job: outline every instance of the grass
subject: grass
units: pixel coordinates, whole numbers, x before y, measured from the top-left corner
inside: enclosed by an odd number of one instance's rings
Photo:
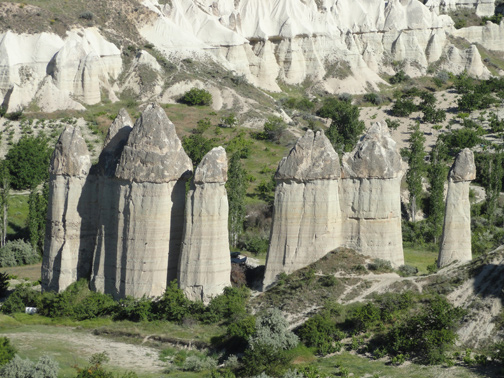
[[[8,218],[8,237],[12,239],[22,237],[28,216],[28,195],[12,194],[9,199]]]
[[[438,256],[438,253],[421,246],[416,246],[405,243],[404,246],[404,252],[405,264],[414,266],[418,268],[420,274],[428,274],[427,267],[429,265],[434,264]]]
[[[469,369],[459,366],[450,367],[438,366],[427,366],[407,363],[398,367],[391,365],[386,360],[374,360],[347,352],[344,352],[337,355],[317,360],[316,365],[321,373],[338,375],[339,369],[336,367],[338,364],[345,368],[355,377],[372,377],[376,375],[377,377],[398,378],[436,378],[441,376],[462,378],[481,377],[481,375],[473,373]]]
[[[11,275],[17,276],[20,279],[27,279],[33,282],[37,281],[41,279],[41,263],[37,263],[39,264],[28,265],[13,267],[6,267],[0,268],[0,272],[5,272]]]

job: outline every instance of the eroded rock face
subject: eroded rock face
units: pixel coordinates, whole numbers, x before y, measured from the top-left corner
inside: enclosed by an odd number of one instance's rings
[[[288,274],[309,264],[316,261],[332,250],[340,245],[340,237],[341,219],[338,195],[338,179],[340,175],[339,159],[331,144],[323,132],[314,133],[309,129],[304,136],[299,139],[287,157],[280,162],[275,178],[277,182],[275,195],[273,221],[270,238],[270,244],[267,257],[263,287],[267,288],[275,281],[278,274],[284,272]]]
[[[92,241],[88,239],[92,228],[89,224],[93,217],[93,209],[88,207],[85,203],[89,198],[87,177],[91,164],[89,153],[85,142],[78,128],[67,127],[61,135],[56,145],[51,161],[48,213],[42,271],[42,286],[44,290],[62,291],[70,284],[81,278],[89,278],[91,272],[92,250],[93,252]]]
[[[448,190],[446,201],[445,215],[441,245],[438,261],[438,267],[442,267],[456,261],[469,261],[472,259],[471,242],[471,225],[469,193],[469,183],[476,178],[476,171],[473,152],[466,148],[458,154],[452,167],[449,174]]]
[[[191,174],[193,164],[183,149],[174,127],[162,108],[156,105],[149,105],[135,124],[122,153],[114,177],[119,181],[118,194],[118,208],[122,210],[118,213],[117,224],[116,291],[115,295],[122,297],[129,295],[136,297],[162,295],[168,282],[177,278],[177,271],[184,220],[185,193],[185,182]]]
[[[196,169],[191,189],[187,196],[185,216],[185,226],[178,271],[179,286],[189,299],[207,302],[213,297],[222,293],[224,288],[231,285],[230,281],[231,265],[229,251],[228,224],[228,204],[225,184],[227,180],[227,160],[224,148],[218,147],[208,152]]]
[[[342,172],[340,184],[340,203],[343,220],[342,238],[343,244],[373,258],[379,258],[391,261],[393,266],[399,266],[404,264],[402,244],[400,194],[400,184],[404,169],[402,160],[397,146],[390,136],[388,129],[385,124],[375,123],[357,145],[353,151],[344,155],[342,159]]]
[[[125,109],[121,109],[110,127],[105,139],[104,148],[101,153],[94,173],[97,184],[97,195],[99,212],[96,229],[96,242],[94,248],[93,267],[90,285],[93,290],[118,295],[119,291],[116,286],[116,282],[120,276],[115,276],[118,263],[117,259],[118,223],[118,214],[123,210],[119,208],[119,195],[121,183],[115,179],[115,174],[120,157],[129,137],[133,123]]]

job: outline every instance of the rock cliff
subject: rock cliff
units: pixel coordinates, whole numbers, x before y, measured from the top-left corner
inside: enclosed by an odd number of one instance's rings
[[[341,221],[341,215],[338,197],[338,184],[340,173],[339,159],[331,144],[323,132],[314,133],[309,129],[304,136],[299,139],[286,158],[281,161],[275,175],[277,183],[275,194],[273,219],[263,287],[267,288],[275,281],[278,274],[284,272],[288,274],[309,264],[316,261],[335,248],[341,245],[340,235]]]
[[[402,242],[400,194],[400,187],[401,179],[405,171],[398,147],[390,136],[387,126],[383,123],[375,123],[360,141],[352,152],[344,155],[342,159],[342,170],[339,199],[343,218],[342,241],[344,245],[370,257],[388,260],[396,267],[404,264]]]
[[[142,50],[131,58],[131,35],[121,44],[113,37],[113,44],[103,36],[120,35],[124,31],[94,28],[73,28],[63,37],[47,32],[29,35],[6,31],[0,35],[0,97],[11,112],[33,102],[44,111],[63,109],[83,109],[85,105],[98,103],[104,93],[114,102],[117,94],[125,91],[135,93],[144,101],[152,99],[166,102],[174,100],[172,87],[178,86],[183,79],[178,79],[166,71],[189,69],[181,63],[185,59],[217,63],[225,69],[244,76],[251,84],[272,91],[280,91],[278,80],[295,86],[310,78],[318,89],[336,92],[364,93],[384,83],[379,74],[394,74],[393,62],[402,61],[406,73],[412,76],[425,75],[429,66],[433,63],[456,74],[466,70],[472,75],[484,78],[490,75],[476,47],[461,49],[450,43],[450,36],[466,38],[470,43],[481,43],[489,49],[502,50],[502,27],[492,24],[455,30],[450,16],[437,14],[440,8],[474,7],[479,15],[493,14],[494,4],[492,0],[480,0],[470,3],[465,0],[446,1],[432,0],[425,5],[419,0],[392,0],[388,1],[348,0],[227,0],[216,2],[212,0],[175,0],[160,3],[156,0],[146,0],[141,3],[142,17],[132,17],[129,33],[133,33],[143,47],[145,39],[158,50],[154,55]],[[221,91],[224,83],[211,81]]]
[[[80,278],[89,277],[92,258],[92,246],[89,239],[90,228],[88,222],[92,219],[91,208],[82,205],[82,200],[88,200],[85,188],[91,163],[89,153],[85,142],[78,128],[67,127],[61,135],[56,145],[51,161],[48,211],[42,270],[42,286],[44,290],[50,290],[61,291]]]
[[[471,246],[471,216],[469,196],[469,183],[476,178],[476,170],[473,152],[466,148],[458,154],[452,167],[449,174],[448,189],[446,201],[445,215],[443,233],[441,240],[441,246],[438,261],[438,266],[442,267],[456,261],[469,261],[472,259]]]
[[[179,286],[190,300],[201,300],[206,303],[212,298],[222,293],[224,288],[231,285],[230,279],[231,267],[228,231],[228,203],[225,185],[227,178],[227,159],[225,150],[221,147],[217,147],[208,152],[197,167],[186,202],[184,235],[181,250],[178,272],[178,278]]]

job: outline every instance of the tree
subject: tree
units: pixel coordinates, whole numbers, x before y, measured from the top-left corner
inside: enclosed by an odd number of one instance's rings
[[[10,176],[9,171],[7,165],[4,160],[0,165],[0,247],[4,247],[6,242],[7,232],[8,208],[8,204],[10,188]]]
[[[6,163],[10,173],[12,186],[16,189],[28,189],[36,186],[49,178],[49,174],[48,170],[52,151],[48,146],[49,139],[43,135],[35,136],[23,136],[9,151],[6,156]]]
[[[31,188],[28,202],[29,208],[28,221],[27,219],[30,242],[33,248],[37,250],[41,254],[43,251],[44,240],[45,234],[45,228],[49,191],[49,184],[46,182],[43,187],[42,193],[38,193],[35,188]]]
[[[324,99],[324,103],[317,113],[320,116],[326,118],[330,118],[332,121],[326,135],[333,145],[338,150],[351,151],[357,143],[359,137],[363,132],[365,128],[365,125],[363,121],[359,120],[360,111],[358,107],[346,101],[340,101],[332,97]]]
[[[408,171],[406,175],[406,180],[410,196],[410,206],[412,221],[415,222],[415,217],[417,209],[417,201],[420,197],[422,193],[422,179],[425,169],[425,164],[424,159],[426,154],[424,148],[425,137],[420,129],[419,123],[408,127],[411,132],[410,139],[410,145],[409,149],[404,149],[404,155],[408,161],[409,167]]]
[[[189,136],[185,136],[182,141],[183,148],[191,159],[195,168],[198,165],[206,154],[214,147],[214,143],[212,139],[205,138],[201,133],[197,133]]]
[[[479,156],[478,165],[478,174],[480,176],[479,181],[482,182],[486,192],[486,215],[492,224],[495,217],[495,211],[500,193],[502,189],[502,182],[504,174],[503,166],[504,160],[504,153],[497,153],[495,154],[487,154]]]
[[[281,117],[272,116],[267,119],[264,125],[264,132],[266,136],[266,139],[273,141],[279,141],[283,133],[287,127],[286,123],[284,121]]]
[[[184,103],[190,106],[201,105],[205,105],[207,106],[212,104],[212,95],[207,91],[203,89],[192,88],[181,97],[180,102]]]
[[[230,244],[234,247],[236,247],[238,241],[238,237],[243,231],[243,224],[246,215],[245,198],[247,187],[246,172],[241,163],[239,151],[232,155],[229,163],[228,176],[226,187],[228,195],[229,207],[229,217],[228,221],[229,225],[229,232]]]
[[[431,225],[434,242],[437,243],[438,240],[442,233],[445,209],[444,204],[444,185],[447,173],[447,167],[443,160],[441,151],[443,147],[441,142],[438,141],[432,150],[430,156],[430,164],[428,172],[428,176],[430,184],[429,211],[428,221]]]

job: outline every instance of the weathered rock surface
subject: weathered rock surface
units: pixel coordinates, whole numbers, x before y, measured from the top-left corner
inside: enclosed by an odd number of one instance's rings
[[[277,182],[275,195],[273,221],[270,238],[270,244],[267,257],[263,287],[267,288],[275,281],[278,274],[284,272],[288,274],[309,264],[316,261],[341,244],[340,238],[341,218],[338,194],[338,179],[340,175],[339,159],[331,144],[323,132],[314,133],[309,129],[304,136],[299,139],[287,157],[280,162],[275,178]]]
[[[357,145],[353,151],[344,155],[342,159],[342,170],[339,197],[343,220],[342,235],[342,244],[354,249],[365,255],[390,261],[394,267],[404,264],[402,244],[400,194],[400,184],[404,171],[403,163],[397,146],[390,136],[387,125],[379,123],[375,123]]]
[[[231,285],[230,279],[231,267],[228,232],[228,204],[225,184],[227,180],[227,160],[224,148],[218,147],[208,152],[196,169],[191,189],[188,194],[186,203],[184,235],[181,250],[178,272],[179,286],[189,299],[207,302],[213,297],[222,293],[224,288]]]
[[[425,4],[428,8],[434,10],[438,15],[440,11],[445,12],[454,11],[461,8],[474,9],[477,15],[481,17],[486,16],[491,16],[494,14],[495,6],[495,0],[427,0]]]
[[[118,214],[123,210],[119,208],[119,194],[121,183],[115,179],[115,173],[120,157],[129,137],[133,123],[125,109],[121,109],[109,129],[104,144],[104,148],[101,153],[94,173],[97,184],[97,202],[98,211],[96,231],[96,243],[94,247],[93,268],[90,283],[91,288],[96,291],[114,294],[118,297],[118,290],[116,286],[116,270],[118,263],[117,258],[118,222]]]
[[[183,227],[185,200],[185,183],[192,172],[192,163],[183,149],[174,127],[162,108],[156,105],[149,105],[135,124],[122,153],[115,174],[116,179],[121,182],[118,189],[118,208],[122,210],[118,213],[117,224],[117,265],[115,271],[117,275],[115,284],[117,291],[115,295],[122,297],[129,295],[136,297],[162,295],[168,282],[177,278],[177,271]]]
[[[438,261],[438,266],[442,267],[456,261],[469,261],[472,259],[471,242],[471,217],[469,195],[469,183],[476,178],[476,170],[473,152],[466,148],[458,154],[452,167],[449,174],[448,189],[446,201],[445,215],[443,233],[441,240],[441,246]]]
[[[80,278],[88,278],[91,270],[92,252],[92,247],[89,243],[89,228],[86,223],[92,218],[91,209],[80,205],[85,194],[85,187],[91,163],[86,144],[78,128],[67,127],[61,135],[56,145],[51,161],[48,213],[45,244],[42,268],[42,286],[44,290],[50,290],[61,291]]]

